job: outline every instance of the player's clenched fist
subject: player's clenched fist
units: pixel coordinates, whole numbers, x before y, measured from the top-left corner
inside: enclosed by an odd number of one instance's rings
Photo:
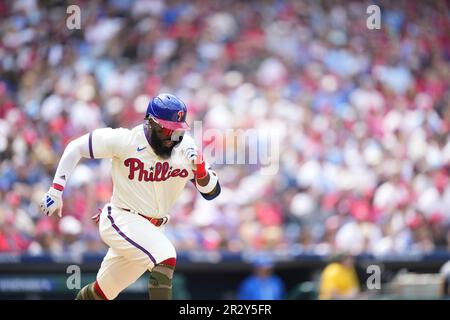
[[[50,216],[56,212],[60,218],[62,215],[62,191],[56,190],[52,186],[44,196],[41,202],[40,206],[41,210],[45,215]]]

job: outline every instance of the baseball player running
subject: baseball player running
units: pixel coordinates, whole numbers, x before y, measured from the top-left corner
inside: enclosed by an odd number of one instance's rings
[[[172,299],[172,279],[176,263],[176,249],[162,231],[169,218],[169,210],[188,182],[192,182],[205,199],[210,200],[218,196],[221,190],[217,175],[202,158],[191,136],[185,132],[190,129],[186,122],[187,109],[184,103],[172,94],[159,94],[151,100],[148,106],[144,123],[130,130],[122,128],[117,129],[107,128],[97,129],[70,142],[66,148],[58,165],[52,185],[44,197],[40,206],[43,213],[49,216],[55,213],[62,217],[62,194],[66,183],[77,164],[82,157],[94,159],[112,158],[113,194],[110,203],[106,204],[96,218],[102,240],[110,247],[103,260],[95,282],[83,287],[75,299],[108,300],[116,298],[119,293],[134,282],[148,269],[151,273],[149,284],[149,294],[151,299]]]

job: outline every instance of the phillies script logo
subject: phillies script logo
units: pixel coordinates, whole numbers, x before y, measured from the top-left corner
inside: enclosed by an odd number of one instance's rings
[[[130,168],[130,172],[128,176],[130,180],[134,179],[136,174],[139,181],[154,181],[158,182],[161,181],[165,181],[172,177],[179,177],[184,178],[188,176],[188,171],[185,169],[174,169],[173,171],[168,162],[157,162],[154,167],[152,167],[148,170],[144,169],[144,163],[136,158],[129,158],[124,161],[125,166]]]

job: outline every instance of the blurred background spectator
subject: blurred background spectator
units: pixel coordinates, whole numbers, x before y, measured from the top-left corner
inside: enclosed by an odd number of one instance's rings
[[[286,294],[285,290],[285,286],[282,279],[274,273],[274,264],[269,257],[260,256],[262,257],[257,257],[253,264],[253,274],[244,279],[240,285],[237,292],[237,299],[242,300],[280,300],[284,299]]]
[[[215,164],[222,183],[222,194],[215,202],[207,203],[189,186],[171,212],[172,219],[166,230],[180,252],[197,250],[239,252],[264,250],[325,255],[340,250],[347,250],[353,254],[370,253],[377,256],[450,250],[450,142],[448,138],[450,127],[450,26],[447,1],[376,1],[382,10],[381,30],[366,29],[366,8],[374,1],[289,1],[285,0],[241,1],[196,0],[70,1],[81,8],[81,30],[66,29],[66,2],[60,1],[17,0],[0,3],[0,252],[35,255],[101,252],[105,249],[90,218],[111,197],[110,162],[84,160],[72,175],[64,195],[64,220],[40,216],[37,204],[50,184],[60,156],[70,140],[98,127],[131,127],[141,123],[149,99],[160,91],[178,94],[189,106],[188,121],[201,120],[204,129],[271,129],[280,136],[279,170],[276,175],[261,175],[260,166]],[[237,146],[217,140],[203,142],[237,151]]]
[[[441,295],[442,299],[450,300],[450,261],[448,261],[442,266],[440,270],[441,280]]]
[[[320,276],[319,293],[319,299],[325,300],[334,299],[357,299],[360,293],[360,286],[354,263],[354,258],[347,253],[341,253],[335,255],[332,262],[325,267]]]

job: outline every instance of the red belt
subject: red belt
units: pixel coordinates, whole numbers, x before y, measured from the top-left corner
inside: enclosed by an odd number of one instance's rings
[[[158,227],[167,223],[168,222],[168,218],[167,217],[159,218],[154,218],[148,217],[144,215],[137,212],[136,213],[146,219],[151,223],[157,227]],[[129,209],[123,208],[119,208],[121,209],[128,212],[134,213],[136,211],[133,211]]]

